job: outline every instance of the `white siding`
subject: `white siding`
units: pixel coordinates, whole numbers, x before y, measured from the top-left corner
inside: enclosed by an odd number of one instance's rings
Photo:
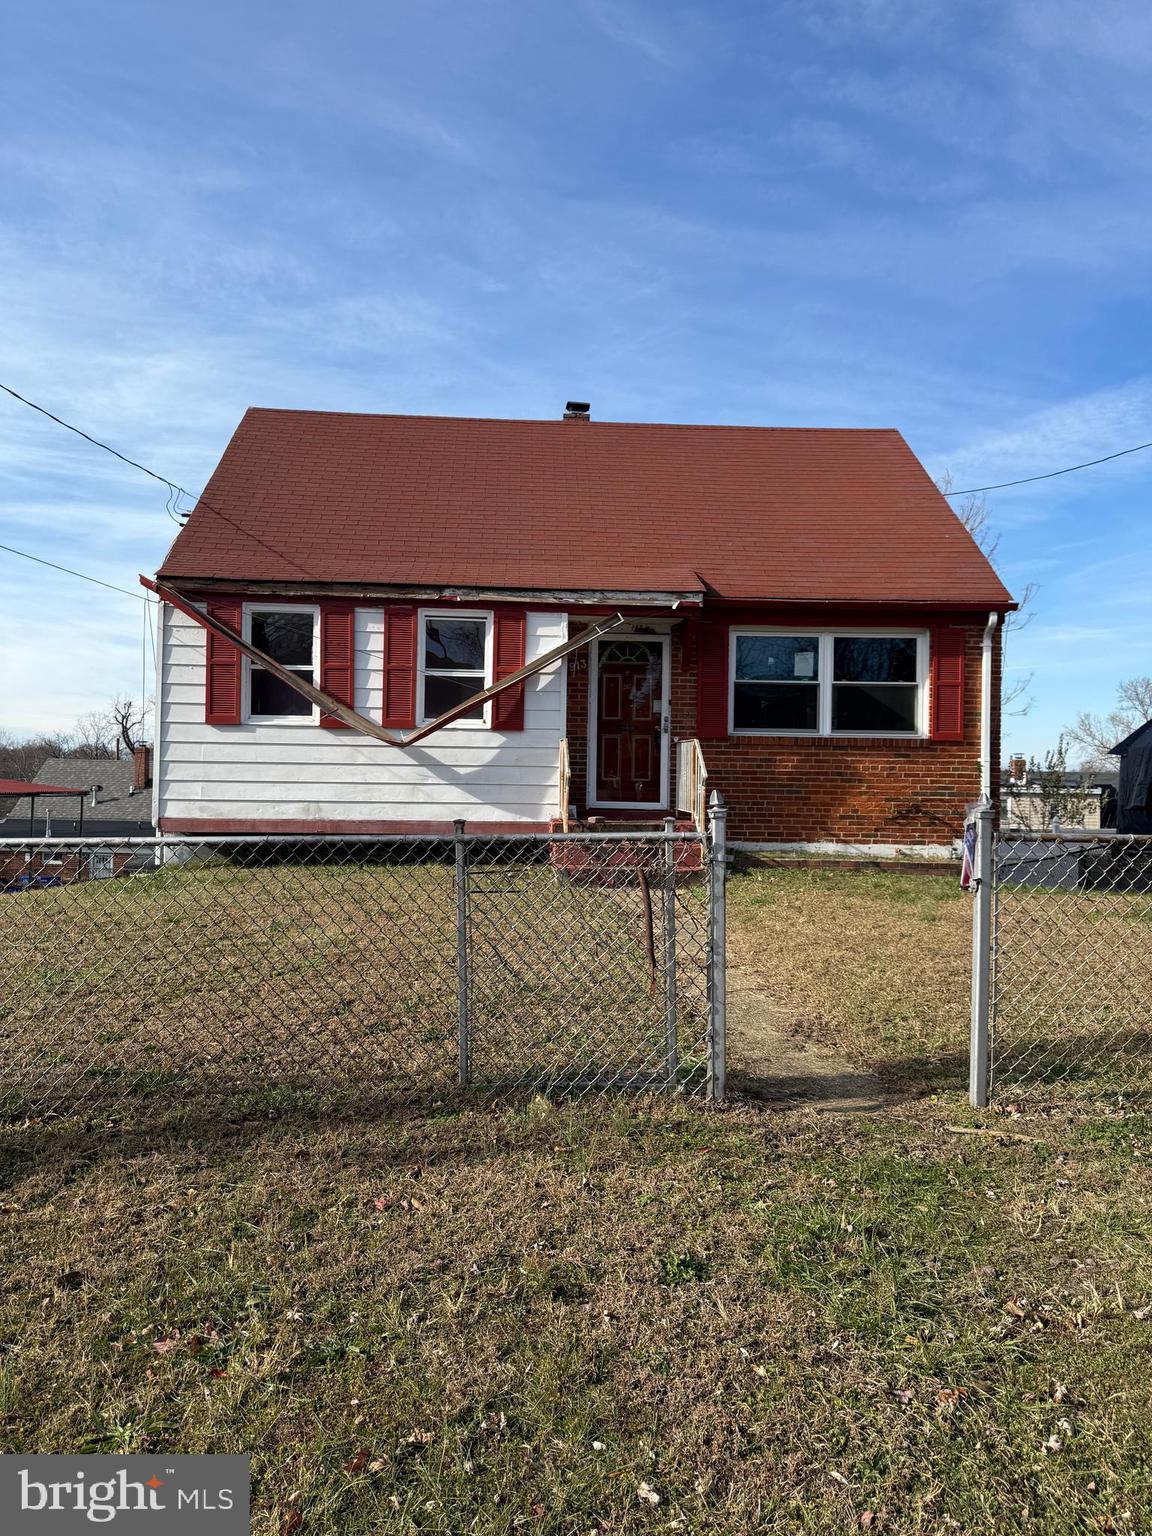
[[[161,819],[313,821],[544,821],[555,815],[558,802],[558,756],[565,716],[565,662],[561,660],[526,682],[525,729],[503,733],[467,722],[448,726],[411,749],[392,747],[347,730],[328,730],[309,724],[210,726],[204,723],[205,631],[184,615],[165,607],[162,628],[162,671],[158,702],[157,807]],[[380,720],[383,610],[363,608],[356,613],[356,708],[370,718]],[[527,613],[526,653],[529,661],[562,643],[568,634],[566,614]]]

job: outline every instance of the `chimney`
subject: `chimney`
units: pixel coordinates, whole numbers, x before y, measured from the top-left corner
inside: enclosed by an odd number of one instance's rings
[[[1014,784],[1025,784],[1027,777],[1027,759],[1022,755],[1013,755],[1009,761],[1009,781]]]
[[[563,420],[590,420],[590,402],[567,401],[563,415]]]
[[[133,763],[133,776],[132,789],[135,794],[149,787],[152,781],[152,746],[140,744],[134,748]]]

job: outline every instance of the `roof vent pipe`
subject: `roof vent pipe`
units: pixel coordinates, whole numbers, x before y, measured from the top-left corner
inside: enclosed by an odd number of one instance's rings
[[[568,401],[565,406],[563,420],[590,420],[590,402]]]

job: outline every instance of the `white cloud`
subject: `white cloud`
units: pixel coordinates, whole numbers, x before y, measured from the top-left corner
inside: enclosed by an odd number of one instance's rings
[[[935,456],[935,462],[947,468],[957,489],[1040,474],[1099,457],[1152,438],[1152,376],[1141,376],[1116,386],[1099,390],[1025,413],[1008,426],[987,431]],[[1033,510],[1085,494],[1101,481],[1085,481],[1084,476],[1112,475],[1118,478],[1148,474],[1151,467],[1136,454],[1077,474],[1041,482],[1020,491],[1037,499]]]

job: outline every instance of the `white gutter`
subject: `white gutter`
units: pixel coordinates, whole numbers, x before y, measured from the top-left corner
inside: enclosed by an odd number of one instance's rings
[[[993,610],[989,615],[982,641],[980,739],[980,803],[989,804],[992,799],[993,775],[992,748],[992,713],[993,637],[999,622],[999,614]]]

